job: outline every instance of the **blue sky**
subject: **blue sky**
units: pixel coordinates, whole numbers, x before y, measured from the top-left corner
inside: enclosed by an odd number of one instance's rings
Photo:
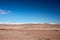
[[[23,23],[26,22],[38,22],[51,23],[49,22],[55,23],[59,23],[60,25],[60,0],[0,0],[0,22],[18,22],[16,23],[20,22],[18,23],[23,22]]]

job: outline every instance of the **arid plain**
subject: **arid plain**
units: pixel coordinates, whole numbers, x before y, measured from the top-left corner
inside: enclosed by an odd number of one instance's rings
[[[14,25],[10,24],[0,24],[0,40],[60,40],[60,24],[12,24]]]

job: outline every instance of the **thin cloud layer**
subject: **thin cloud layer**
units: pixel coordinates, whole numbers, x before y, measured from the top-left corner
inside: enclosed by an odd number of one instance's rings
[[[0,24],[58,24],[56,23],[49,23],[37,22],[23,22],[23,23],[11,22],[7,21],[9,22],[0,22]]]
[[[8,14],[12,12],[8,10],[4,10],[0,9],[0,14]]]

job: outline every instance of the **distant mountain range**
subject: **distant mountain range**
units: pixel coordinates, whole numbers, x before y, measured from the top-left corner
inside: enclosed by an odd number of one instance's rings
[[[15,23],[9,23],[7,24],[4,23],[0,24],[0,26],[6,26],[10,27],[8,26],[14,27],[12,26],[17,27],[60,27],[60,24],[50,24],[46,23],[48,24],[44,23],[46,24],[36,23],[37,24],[31,23],[27,23],[23,24]]]

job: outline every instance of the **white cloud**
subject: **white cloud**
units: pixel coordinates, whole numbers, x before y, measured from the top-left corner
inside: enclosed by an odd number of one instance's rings
[[[6,10],[0,9],[0,14],[8,14],[12,12],[8,10]]]

